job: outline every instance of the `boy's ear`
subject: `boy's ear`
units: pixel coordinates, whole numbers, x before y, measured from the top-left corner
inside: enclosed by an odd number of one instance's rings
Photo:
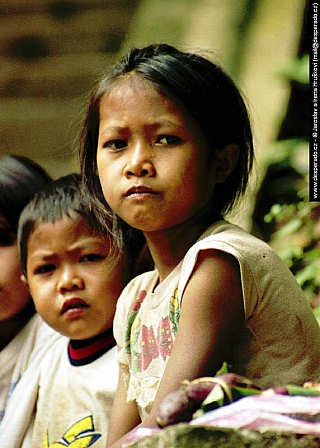
[[[20,277],[21,282],[25,285],[29,292],[30,292],[30,290],[28,282],[26,277],[23,273]]]
[[[216,183],[220,183],[224,182],[231,173],[235,167],[238,161],[239,157],[239,146],[231,143],[222,148],[218,148],[215,150],[216,172]]]

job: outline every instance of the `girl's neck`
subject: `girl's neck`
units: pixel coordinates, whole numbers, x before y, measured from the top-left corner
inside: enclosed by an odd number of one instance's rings
[[[183,258],[191,246],[194,244],[209,225],[217,220],[200,219],[192,219],[174,227],[157,232],[146,232],[145,235],[151,255],[159,273],[159,282],[163,281],[173,270]]]

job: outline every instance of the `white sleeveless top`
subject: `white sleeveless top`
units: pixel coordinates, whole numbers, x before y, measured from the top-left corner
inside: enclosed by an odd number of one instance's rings
[[[239,335],[232,357],[232,371],[250,378],[263,388],[275,385],[300,384],[308,380],[320,381],[320,328],[304,295],[292,274],[272,248],[262,241],[249,234],[239,227],[222,220],[210,226],[193,246],[189,250],[184,258],[169,275],[157,287],[158,275],[156,270],[142,274],[131,281],[123,291],[118,301],[114,325],[114,333],[119,348],[118,361],[123,370],[128,400],[136,400],[142,419],[149,414],[160,382],[173,347],[178,327],[181,301],[185,287],[192,274],[199,251],[209,249],[216,249],[230,254],[236,258],[240,267],[245,317],[245,328]]]

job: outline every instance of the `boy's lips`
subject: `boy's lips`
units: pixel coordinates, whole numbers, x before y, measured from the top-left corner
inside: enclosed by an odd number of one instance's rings
[[[72,310],[82,308],[88,308],[89,306],[85,301],[79,298],[71,298],[67,300],[63,304],[60,315],[61,314],[63,314],[70,310]]]

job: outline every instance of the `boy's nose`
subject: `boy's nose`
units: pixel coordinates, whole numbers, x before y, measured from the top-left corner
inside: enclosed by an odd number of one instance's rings
[[[128,151],[128,159],[124,169],[124,175],[127,177],[135,176],[140,177],[150,177],[155,175],[155,169],[153,161],[153,153],[152,149],[148,145],[144,143],[140,143],[131,148],[131,151]]]
[[[84,283],[81,277],[74,272],[69,270],[65,270],[62,274],[59,280],[57,287],[59,292],[72,291],[80,290],[84,288]]]

